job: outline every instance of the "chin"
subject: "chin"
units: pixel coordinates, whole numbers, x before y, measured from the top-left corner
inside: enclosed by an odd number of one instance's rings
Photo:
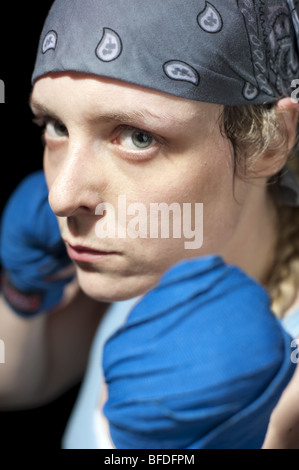
[[[82,271],[81,269],[77,269],[77,277],[79,285],[85,294],[89,297],[99,302],[103,302],[110,303],[128,300],[144,294],[153,287],[153,286],[141,281],[137,277],[108,275],[100,273]]]

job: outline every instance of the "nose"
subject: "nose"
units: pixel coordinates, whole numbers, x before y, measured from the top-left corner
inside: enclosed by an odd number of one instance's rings
[[[51,168],[51,172],[54,176],[50,184],[49,193],[49,202],[52,209],[55,214],[60,217],[70,217],[81,214],[90,215],[94,215],[97,205],[103,201],[102,196],[106,183],[104,177],[103,166],[93,154],[92,149],[85,147],[74,146],[68,150],[68,154],[57,168]],[[45,169],[47,174],[47,166],[45,161]]]

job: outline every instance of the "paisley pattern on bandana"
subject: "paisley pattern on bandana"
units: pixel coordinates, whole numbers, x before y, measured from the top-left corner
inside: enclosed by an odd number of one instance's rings
[[[118,34],[114,31],[109,28],[104,28],[104,33],[102,38],[96,50],[96,54],[99,59],[105,62],[109,62],[114,60],[118,58],[122,51],[122,42]]]
[[[214,6],[208,2],[206,2],[205,9],[198,15],[197,20],[200,27],[205,31],[209,33],[217,33],[221,31],[223,23],[222,24],[222,19],[220,14]]]
[[[189,0],[185,2],[178,0],[98,0],[55,0],[44,26],[32,80],[33,83],[46,73],[58,71],[76,71],[109,77],[189,99],[228,105],[241,105],[274,102],[284,96],[290,96],[292,80],[299,77],[298,39],[299,29],[298,0],[237,0],[228,4],[222,0]]]
[[[296,42],[292,19],[288,5],[285,3],[276,1],[270,2],[264,0],[260,0],[257,11],[256,3],[251,0],[239,0],[238,5],[240,10],[243,15],[249,41],[253,67],[253,72],[256,82],[256,87],[271,97],[275,97],[278,91],[280,96],[286,96],[289,94],[290,84],[293,78],[299,74],[299,67],[298,54],[294,45]],[[250,93],[249,96],[244,93],[245,98],[250,99]]]
[[[49,49],[55,50],[57,42],[57,33],[54,31],[49,31],[46,36],[43,42],[42,47],[42,53],[45,54]]]
[[[196,70],[189,65],[183,62],[174,60],[168,62],[163,66],[165,74],[170,78],[174,80],[178,80],[190,82],[194,84],[194,85],[198,85],[199,81],[199,76]]]

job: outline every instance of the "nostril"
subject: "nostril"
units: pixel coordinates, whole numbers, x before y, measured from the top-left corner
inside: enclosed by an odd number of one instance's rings
[[[86,212],[90,213],[91,211],[90,207],[82,205],[80,206],[79,206],[77,210],[80,211],[80,210]]]
[[[85,207],[81,207],[81,208],[77,210],[74,214],[66,218],[66,222],[69,233],[74,237],[82,237],[90,235],[94,229],[95,221],[94,214],[89,209]]]
[[[73,208],[73,212],[69,211],[69,214],[66,216],[69,217],[69,218],[79,216],[89,216],[89,217],[94,215],[94,212],[91,207],[83,205],[79,205],[79,206]]]

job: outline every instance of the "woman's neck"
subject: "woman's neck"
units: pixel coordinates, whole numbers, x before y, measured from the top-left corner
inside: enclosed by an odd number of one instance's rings
[[[248,200],[233,236],[225,248],[223,255],[226,262],[236,265],[261,284],[265,284],[272,268],[275,255],[278,234],[277,213],[272,199],[268,193],[266,188],[260,188],[254,187]]]

